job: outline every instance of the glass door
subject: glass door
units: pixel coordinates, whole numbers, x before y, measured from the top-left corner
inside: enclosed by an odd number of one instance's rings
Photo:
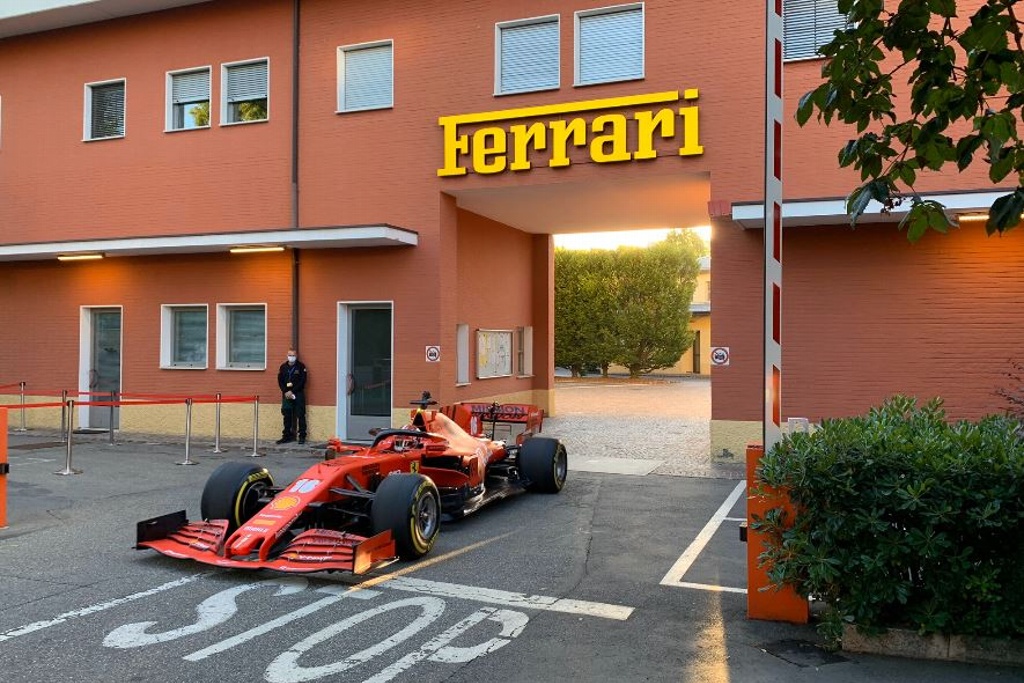
[[[91,337],[89,367],[89,392],[104,394],[99,396],[89,396],[88,399],[98,401],[109,400],[109,392],[121,393],[121,309],[91,309],[91,318],[90,331]],[[107,406],[89,406],[86,425],[90,428],[109,430],[119,428],[119,409],[112,410]]]
[[[392,392],[392,314],[391,305],[379,305],[347,306],[348,328],[348,368],[346,382],[348,400],[345,418],[347,439],[354,441],[365,441],[371,438],[369,431],[375,428],[391,427]]]

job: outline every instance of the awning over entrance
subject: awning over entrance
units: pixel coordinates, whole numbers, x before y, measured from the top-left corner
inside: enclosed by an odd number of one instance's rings
[[[242,247],[272,247],[325,249],[368,247],[417,246],[418,234],[413,231],[386,225],[376,225],[283,230],[237,232],[175,236],[141,237],[0,245],[0,261],[23,261],[55,259],[62,256],[100,254],[106,257],[172,254],[225,252]]]
[[[785,201],[782,208],[783,225],[789,226],[849,225],[845,198]],[[937,201],[943,204],[951,221],[962,215],[987,211],[993,202],[1012,189],[1000,191],[922,194],[921,199]],[[745,229],[764,229],[764,208],[762,203],[733,203],[731,214],[732,220]],[[901,221],[910,209],[909,201],[889,212],[884,212],[881,203],[872,200],[859,220],[863,223],[893,223]]]

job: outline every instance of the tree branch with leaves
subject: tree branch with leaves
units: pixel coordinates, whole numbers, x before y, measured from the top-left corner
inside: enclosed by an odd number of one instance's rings
[[[987,0],[968,16],[958,11],[969,3],[950,0],[838,0],[838,10],[847,16],[848,28],[836,32],[834,39],[819,50],[826,60],[822,68],[823,83],[800,98],[796,119],[802,127],[814,114],[827,125],[837,121],[856,126],[857,135],[838,152],[839,166],[859,169],[862,183],[847,196],[847,210],[854,225],[873,199],[889,212],[909,201],[909,211],[901,223],[911,241],[919,240],[929,229],[944,233],[952,227],[941,202],[923,198],[914,188],[920,171],[938,171],[953,163],[960,172],[977,163],[987,164],[993,185],[1017,184],[989,208],[987,234],[1001,233],[1019,225],[1024,208],[1024,145],[1018,128],[1024,97],[1024,14],[1018,0]],[[897,99],[904,91],[910,93],[906,108]]]

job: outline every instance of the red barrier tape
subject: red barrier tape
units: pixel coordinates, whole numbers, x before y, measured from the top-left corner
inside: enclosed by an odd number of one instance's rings
[[[21,384],[22,383],[18,382],[16,383],[4,384],[0,384],[0,389],[14,388],[16,387],[20,388]]]
[[[74,401],[75,406],[110,407],[157,405],[185,405],[186,398],[176,398],[171,400],[142,400],[120,401]],[[45,408],[62,407],[66,405],[63,401],[56,402],[28,403],[23,405],[17,404],[0,404],[0,406],[11,409],[26,408]],[[230,397],[226,399],[222,397],[220,403],[252,403],[255,397]],[[215,404],[218,400],[214,399],[193,399],[192,404]]]

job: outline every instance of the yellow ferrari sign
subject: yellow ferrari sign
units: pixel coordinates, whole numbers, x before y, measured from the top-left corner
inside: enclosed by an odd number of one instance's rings
[[[687,89],[681,94],[675,91],[442,117],[438,119],[444,135],[444,165],[436,173],[441,177],[466,175],[470,169],[477,174],[493,174],[505,171],[525,171],[532,168],[530,152],[547,152],[547,167],[564,167],[572,164],[568,154],[571,147],[587,148],[591,162],[604,163],[653,159],[659,154],[654,145],[657,139],[677,140],[679,156],[701,155],[704,149],[699,142],[699,107],[695,104],[679,107],[674,106],[681,100],[693,103],[699,96],[698,89]],[[565,116],[612,109],[633,109],[633,114],[608,113],[595,116],[589,120],[582,116]],[[504,124],[523,119],[544,119],[531,123]],[[470,127],[476,128],[471,132],[460,132]],[[653,105],[671,105],[657,108]]]

